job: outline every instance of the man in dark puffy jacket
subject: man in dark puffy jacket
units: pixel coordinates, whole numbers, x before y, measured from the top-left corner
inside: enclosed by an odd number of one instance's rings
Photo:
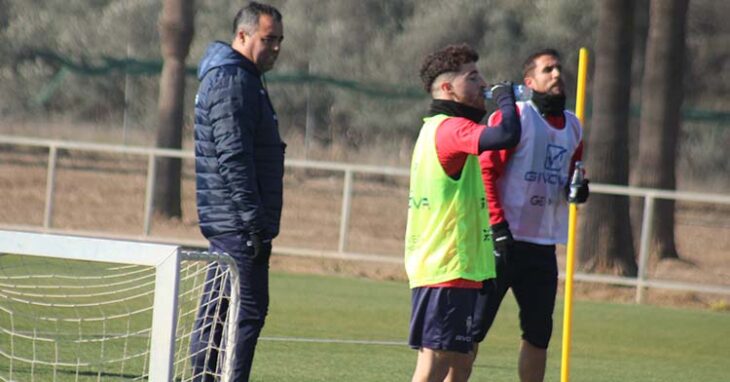
[[[195,101],[196,198],[201,231],[209,241],[211,251],[228,253],[234,257],[241,272],[238,341],[236,347],[236,363],[233,369],[233,381],[248,381],[256,344],[268,310],[268,273],[271,242],[278,234],[281,215],[285,145],[279,135],[277,118],[262,79],[263,73],[274,67],[283,37],[282,17],[277,9],[268,5],[251,2],[238,12],[234,20],[234,37],[231,45],[217,41],[209,46],[199,66],[200,85]],[[192,362],[197,380],[213,380],[220,371],[218,357],[224,321],[228,311],[227,299],[221,299],[219,269],[210,269],[191,341]]]

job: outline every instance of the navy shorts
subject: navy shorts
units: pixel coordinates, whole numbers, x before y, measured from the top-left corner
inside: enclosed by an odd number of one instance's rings
[[[496,261],[497,271],[496,287],[486,295],[478,297],[475,319],[476,324],[474,335],[476,342],[481,342],[485,337],[494,320],[500,305],[508,289],[511,288],[519,308],[519,316],[523,339],[536,347],[546,349],[551,337],[553,325],[552,316],[554,309],[558,280],[558,270],[554,245],[541,245],[524,242],[516,241],[510,249],[505,261],[501,260]]]
[[[452,351],[466,353],[473,351],[474,344],[473,335],[474,310],[479,289],[419,287],[412,289],[412,308],[410,325],[409,344],[414,349],[425,348],[436,350]]]

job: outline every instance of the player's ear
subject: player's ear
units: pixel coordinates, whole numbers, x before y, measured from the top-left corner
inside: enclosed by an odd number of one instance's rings
[[[532,88],[533,83],[534,85],[534,80],[532,77],[528,76],[523,79],[524,84],[529,88]]]
[[[443,93],[447,94],[451,94],[453,91],[453,87],[451,83],[448,81],[444,80],[439,84],[439,88]]]

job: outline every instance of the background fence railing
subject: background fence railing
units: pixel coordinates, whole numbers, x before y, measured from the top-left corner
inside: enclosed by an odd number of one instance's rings
[[[631,197],[642,197],[644,202],[639,245],[638,274],[636,278],[583,273],[577,273],[574,279],[586,282],[632,286],[636,288],[636,301],[640,303],[644,301],[644,291],[648,288],[666,289],[730,295],[730,286],[659,280],[651,279],[647,272],[649,261],[650,243],[655,201],[659,199],[717,204],[730,205],[730,195],[651,189],[591,183],[591,193],[617,195]],[[160,241],[159,237],[150,236],[153,211],[156,165],[156,159],[160,157],[188,159],[194,158],[193,151],[63,141],[0,135],[0,145],[42,147],[48,150],[44,216],[42,225],[25,228],[46,232],[62,232],[53,228],[54,188],[59,150],[96,152],[135,155],[147,157],[147,167],[143,225],[141,229],[141,235],[134,238],[147,241]],[[304,247],[275,247],[276,253],[344,259],[401,263],[403,259],[399,256],[388,256],[380,254],[352,253],[347,250],[347,245],[352,207],[352,199],[355,174],[371,174],[400,177],[407,177],[410,171],[406,168],[359,165],[330,162],[289,159],[285,162],[285,167],[341,172],[344,178],[337,250],[333,251],[314,250]],[[205,240],[193,241],[169,237],[163,241],[200,246],[206,246]],[[99,234],[91,232],[76,231],[82,234]],[[6,223],[0,222],[0,227],[8,227]],[[105,234],[106,237],[125,237]]]

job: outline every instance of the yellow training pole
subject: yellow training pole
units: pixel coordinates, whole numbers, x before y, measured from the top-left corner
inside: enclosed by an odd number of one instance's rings
[[[565,282],[565,289],[563,323],[562,352],[561,365],[561,382],[569,382],[569,377],[571,336],[572,320],[572,309],[573,281],[575,257],[575,245],[577,218],[577,205],[574,203],[569,203],[569,218]],[[576,114],[582,125],[584,125],[585,91],[587,72],[588,50],[582,47],[579,52],[579,59],[578,78],[576,100]]]

